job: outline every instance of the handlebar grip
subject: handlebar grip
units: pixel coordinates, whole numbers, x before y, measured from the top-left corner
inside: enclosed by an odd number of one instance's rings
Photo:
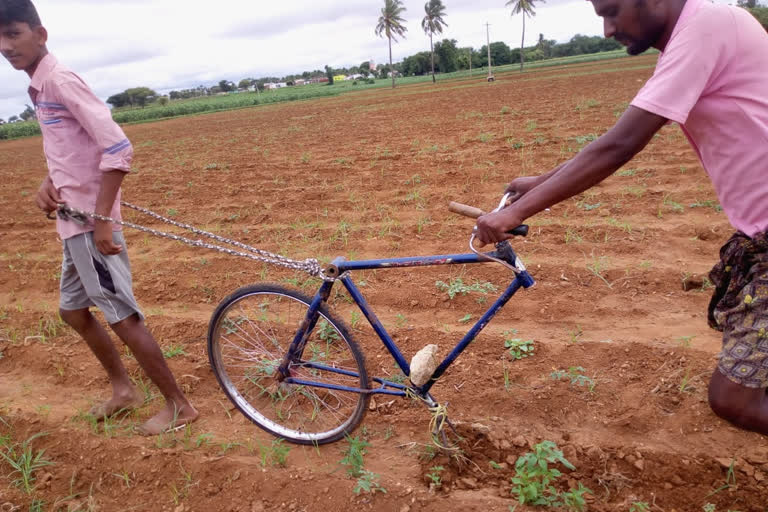
[[[507,232],[512,235],[526,237],[529,232],[529,226],[524,224],[515,228],[510,231]]]
[[[468,217],[476,219],[485,214],[485,212],[478,208],[456,202],[450,202],[448,208],[451,212]]]

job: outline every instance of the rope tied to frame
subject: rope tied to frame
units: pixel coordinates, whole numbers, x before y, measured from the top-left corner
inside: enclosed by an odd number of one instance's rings
[[[419,400],[425,404],[431,415],[429,426],[432,441],[435,446],[447,452],[460,452],[460,448],[456,445],[452,445],[448,440],[445,427],[448,426],[454,434],[458,436],[458,434],[449,420],[447,408],[448,404],[433,403],[416,393],[409,387],[405,389],[405,397],[415,400]]]
[[[213,244],[207,243],[199,239],[195,240],[133,223],[114,219],[110,217],[77,209],[64,204],[59,204],[56,213],[60,219],[84,225],[91,219],[109,222],[141,231],[152,235],[177,241],[195,247],[218,251],[230,255],[245,258],[294,270],[299,270],[328,282],[334,281],[340,277],[333,277],[327,276],[317,259],[293,260],[286,257],[256,248],[238,241],[226,238],[165,217],[149,210],[121,200],[121,205],[149,216],[155,219],[191,232],[197,235],[215,240],[221,243],[232,245],[244,251],[239,251]]]

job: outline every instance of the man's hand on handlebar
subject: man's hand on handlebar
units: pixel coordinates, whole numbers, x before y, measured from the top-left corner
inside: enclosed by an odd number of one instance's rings
[[[513,209],[507,207],[497,212],[489,213],[482,216],[477,219],[476,238],[484,245],[491,243],[495,243],[512,238],[514,235],[508,232],[517,227],[522,223],[523,219],[516,215]]]
[[[528,192],[539,184],[540,176],[536,176],[534,177],[521,177],[514,180],[507,185],[505,192],[511,194],[510,202],[514,202],[521,198],[524,194]]]

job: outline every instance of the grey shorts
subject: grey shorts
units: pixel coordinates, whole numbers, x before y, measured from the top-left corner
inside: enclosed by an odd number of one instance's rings
[[[110,326],[136,314],[144,319],[133,295],[130,265],[122,232],[116,230],[113,234],[113,242],[124,247],[120,254],[107,256],[100,253],[94,244],[92,232],[84,233],[64,240],[60,288],[60,309],[65,310],[77,310],[96,306],[101,310]]]

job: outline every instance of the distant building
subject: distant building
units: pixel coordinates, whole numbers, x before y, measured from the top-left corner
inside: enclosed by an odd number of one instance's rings
[[[343,81],[347,79],[346,75],[342,75],[344,74],[340,75],[335,75],[333,78],[334,82],[339,82]]]
[[[377,68],[375,63],[373,59],[372,58],[369,62],[369,70],[375,72]]]
[[[288,85],[284,82],[280,82],[278,83],[265,83],[264,85],[265,89],[275,89],[284,88]]]

